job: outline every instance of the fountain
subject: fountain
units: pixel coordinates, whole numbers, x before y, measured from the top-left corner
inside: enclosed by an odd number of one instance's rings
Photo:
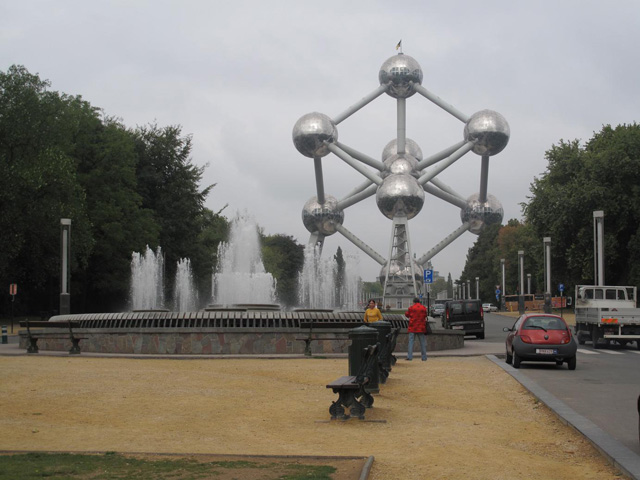
[[[354,255],[348,255],[344,258],[345,262],[344,274],[342,285],[337,286],[337,263],[331,258],[322,258],[318,248],[314,245],[308,244],[305,248],[303,269],[299,277],[299,291],[298,296],[300,305],[309,309],[334,309],[354,311],[358,309],[360,279],[357,273],[358,257]]]
[[[193,311],[197,310],[198,305],[198,297],[194,282],[190,259],[180,259],[177,264],[173,298],[173,307],[174,311],[185,312]]]
[[[147,245],[144,253],[133,252],[131,264],[131,302],[133,311],[152,310],[160,310],[164,308],[163,261],[162,251],[159,246],[155,252]]]
[[[275,280],[271,274],[266,272],[262,261],[258,231],[256,222],[249,215],[245,214],[236,216],[231,225],[228,242],[222,242],[218,247],[219,269],[213,276],[212,296],[216,304],[226,306],[251,303],[268,305],[275,303]]]

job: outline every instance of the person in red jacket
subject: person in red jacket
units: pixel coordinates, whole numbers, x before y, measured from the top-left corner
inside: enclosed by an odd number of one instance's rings
[[[409,324],[408,329],[409,335],[407,361],[411,361],[413,356],[413,348],[415,335],[418,335],[421,346],[422,361],[427,361],[426,342],[426,333],[427,311],[426,307],[421,304],[419,298],[414,298],[414,304],[405,312],[405,316],[409,318]]]

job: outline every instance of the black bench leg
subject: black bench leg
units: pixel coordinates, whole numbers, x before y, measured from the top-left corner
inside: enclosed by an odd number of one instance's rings
[[[72,346],[70,350],[69,349],[69,354],[80,354],[81,352],[80,346],[79,345],[80,339],[73,338],[72,340],[71,338],[72,344]]]
[[[331,417],[332,421],[338,418],[345,420],[349,417],[345,415],[345,411],[344,407],[342,407],[338,401],[334,401],[336,402],[332,402],[332,404],[329,410]]]
[[[363,387],[359,393],[359,401],[364,407],[368,408],[372,408],[374,402],[374,398],[370,393],[366,391],[364,387]]]
[[[27,353],[39,353],[39,349],[37,345],[38,338],[29,338],[29,345],[27,348]]]

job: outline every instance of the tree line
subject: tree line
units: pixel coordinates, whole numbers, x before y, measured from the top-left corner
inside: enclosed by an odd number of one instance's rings
[[[226,205],[215,211],[205,208],[205,200],[216,184],[200,187],[205,167],[196,166],[191,159],[192,136],[183,134],[181,126],[160,126],[154,123],[129,129],[117,118],[109,117],[81,97],[49,90],[50,82],[15,64],[0,75],[0,285],[6,292],[2,297],[2,313],[6,315],[10,308],[9,284],[19,284],[14,306],[16,314],[55,313],[59,304],[60,282],[60,218],[71,218],[71,307],[73,313],[123,311],[129,298],[131,253],[161,246],[164,253],[165,279],[173,279],[178,259],[190,258],[200,298],[211,298],[211,274],[216,266],[218,245],[227,238],[229,221],[223,214]],[[286,235],[262,236],[266,260],[278,282],[278,291],[285,303],[295,302],[290,292],[303,260],[302,246]]]
[[[506,285],[500,287],[509,294],[518,293],[518,250],[524,250],[525,294],[527,287],[526,273],[531,273],[533,293],[544,293],[543,237],[551,237],[551,293],[559,296],[558,285],[565,284],[565,295],[572,295],[574,286],[580,284],[594,284],[594,248],[593,211],[604,211],[604,236],[605,284],[640,286],[640,125],[634,124],[613,127],[606,125],[582,146],[579,140],[561,141],[546,152],[547,168],[541,176],[532,181],[527,201],[522,203],[523,221],[509,220],[506,225],[489,226],[480,233],[474,245],[469,251],[464,269],[458,281],[471,280],[472,296],[475,296],[475,277],[480,278],[480,298],[487,302],[495,301],[495,288],[502,283],[500,259],[505,259],[506,271]]]

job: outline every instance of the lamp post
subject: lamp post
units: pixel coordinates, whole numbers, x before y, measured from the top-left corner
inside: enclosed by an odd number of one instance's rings
[[[60,219],[61,231],[61,289],[59,307],[59,315],[65,315],[70,313],[70,298],[69,287],[70,275],[69,270],[70,248],[70,239],[71,219],[62,218]]]
[[[525,314],[524,293],[524,250],[520,250],[518,253],[518,268],[519,284],[519,288],[518,305],[520,314]]]
[[[471,286],[469,278],[466,283],[467,287],[467,294],[466,299],[470,299],[471,297]]]
[[[505,304],[506,286],[505,263],[505,259],[501,259],[500,261],[501,265],[502,281],[502,288],[501,303],[500,307],[501,311],[504,311],[506,306]]]
[[[543,237],[544,255],[545,286],[544,293],[544,312],[549,314],[552,313],[552,306],[551,283],[551,262],[550,258],[551,254],[550,250],[551,246],[551,237]]]
[[[531,275],[529,272],[527,275],[527,294],[531,294]]]
[[[480,299],[479,294],[479,277],[475,277],[476,283],[476,299]]]

